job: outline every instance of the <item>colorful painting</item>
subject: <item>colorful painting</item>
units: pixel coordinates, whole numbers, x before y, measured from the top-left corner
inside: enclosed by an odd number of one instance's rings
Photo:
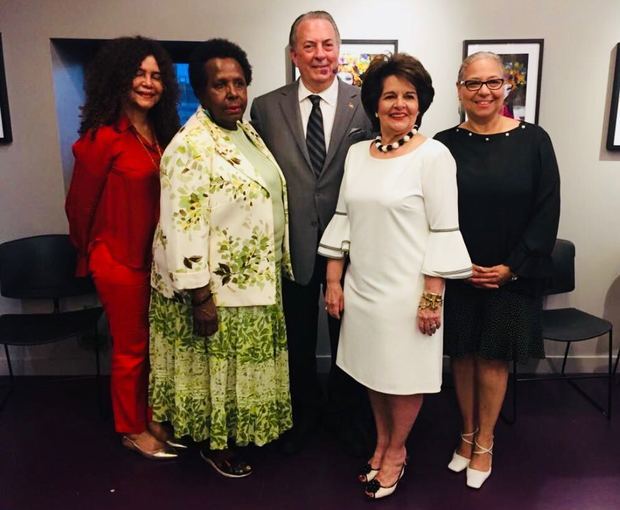
[[[508,117],[514,118],[522,121],[526,120],[526,102],[528,82],[527,77],[529,54],[510,54],[508,55],[500,55],[504,64],[506,84],[504,85],[506,94],[503,114]]]
[[[345,82],[357,86],[361,86],[364,75],[371,61],[376,57],[380,55],[389,55],[397,52],[397,41],[357,41],[343,40],[341,44],[338,72],[338,77]]]

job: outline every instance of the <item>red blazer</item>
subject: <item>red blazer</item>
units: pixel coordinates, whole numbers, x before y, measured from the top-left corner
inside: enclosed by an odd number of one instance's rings
[[[150,267],[153,235],[159,216],[159,197],[160,191],[159,174],[160,150],[140,137],[127,118],[123,117],[114,125],[104,126],[96,130],[94,140],[90,130],[73,145],[75,165],[65,207],[70,229],[70,238],[78,250],[77,276],[85,276],[88,272],[88,255],[91,244],[96,240],[104,241],[115,260],[131,268],[146,270]]]

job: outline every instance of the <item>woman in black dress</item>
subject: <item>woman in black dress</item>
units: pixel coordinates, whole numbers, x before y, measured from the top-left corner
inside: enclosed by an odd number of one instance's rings
[[[460,104],[467,117],[466,122],[437,134],[436,138],[449,148],[457,163],[460,227],[473,263],[473,276],[465,281],[448,280],[445,299],[445,352],[450,355],[455,387],[463,422],[461,440],[448,467],[457,472],[467,469],[467,485],[478,489],[490,474],[494,430],[506,392],[509,360],[524,362],[531,358],[544,358],[541,319],[543,286],[551,270],[551,254],[558,228],[560,201],[558,166],[550,139],[542,127],[501,116],[504,99],[504,69],[501,59],[493,53],[479,52],[466,58],[459,69],[457,88]]]

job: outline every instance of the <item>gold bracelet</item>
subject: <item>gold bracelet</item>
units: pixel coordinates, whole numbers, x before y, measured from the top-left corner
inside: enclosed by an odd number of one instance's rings
[[[443,298],[441,294],[431,293],[433,292],[423,291],[418,308],[420,310],[429,309],[433,311],[437,310],[443,303]]]

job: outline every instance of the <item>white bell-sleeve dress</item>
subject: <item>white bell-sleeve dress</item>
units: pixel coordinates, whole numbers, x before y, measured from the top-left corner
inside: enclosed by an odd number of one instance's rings
[[[379,392],[402,395],[440,392],[442,376],[443,329],[439,328],[433,336],[422,335],[417,325],[417,309],[424,286],[424,275],[446,278],[468,278],[471,274],[471,262],[458,226],[456,165],[448,149],[436,140],[427,139],[412,152],[390,159],[376,159],[369,154],[370,142],[366,141],[353,145],[348,152],[336,213],[322,236],[318,252],[327,258],[343,258],[348,252],[349,260],[344,283],[344,306],[336,364],[364,386]]]

